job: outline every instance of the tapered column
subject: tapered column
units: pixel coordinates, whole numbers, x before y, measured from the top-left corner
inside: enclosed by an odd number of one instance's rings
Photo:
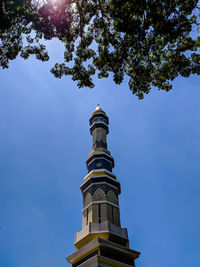
[[[126,228],[121,228],[119,201],[118,197],[121,192],[120,184],[112,170],[114,167],[114,160],[108,149],[107,142],[107,135],[109,132],[109,121],[106,114],[98,104],[89,121],[90,123],[90,132],[92,136],[92,150],[89,154],[86,163],[88,171],[81,186],[80,186],[83,197],[82,222],[82,231],[75,233],[75,247],[78,250],[66,259],[74,266],[126,266],[134,266],[134,259],[138,257],[140,253],[132,250],[129,247],[128,233]]]

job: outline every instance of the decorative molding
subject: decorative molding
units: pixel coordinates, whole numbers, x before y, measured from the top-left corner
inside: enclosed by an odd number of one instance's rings
[[[97,258],[98,255],[94,255],[94,256],[90,258],[85,261],[84,262],[79,264],[79,265],[76,266],[79,267],[83,266],[83,263],[86,264],[88,262],[89,262],[95,258]]]
[[[106,169],[96,169],[91,171],[84,177],[84,181],[86,181],[90,176],[90,174],[91,176],[93,172],[95,174],[96,173],[101,172],[105,172],[109,174],[110,176],[114,178],[115,177],[117,176],[115,174],[111,172]],[[94,175],[96,177],[97,176],[98,176],[97,174],[96,176]]]
[[[105,184],[110,186],[116,189],[117,191],[118,188],[106,182],[97,182],[95,183],[90,184],[85,190],[84,188],[83,192],[84,192],[90,188],[91,186],[101,184]]]
[[[103,201],[93,201],[86,206],[86,207],[82,209],[82,213],[83,212],[92,205],[95,204],[108,204],[113,206],[117,208],[119,208],[119,205],[117,205],[109,201],[105,200]]]
[[[93,198],[94,196],[98,190],[102,191],[104,197],[106,197],[105,193],[101,188],[97,188],[94,192],[92,196]]]
[[[99,158],[95,158],[88,163],[89,166],[94,160],[96,160],[103,159],[107,161],[112,164],[112,161],[107,159],[103,157],[97,157]],[[98,168],[98,170],[99,170],[99,169]]]
[[[91,153],[93,154],[89,154],[89,156],[87,160],[90,160],[88,159],[94,155],[104,154],[108,157],[112,158],[114,161],[114,158],[109,154],[103,151],[101,152],[92,152],[94,153],[90,152]],[[95,150],[94,149],[94,151],[95,151]]]
[[[115,194],[112,190],[109,190],[107,194],[107,197],[111,191],[113,193],[116,200],[118,203],[118,200]]]
[[[95,175],[97,176],[92,176],[88,178],[88,179],[84,181],[85,182],[81,184],[80,189],[87,181],[88,183],[89,179],[94,178],[99,178],[106,177],[111,180],[116,182],[116,183],[120,184],[119,181],[116,180],[116,179],[109,177],[111,176],[105,175]]]
[[[103,122],[93,122],[90,126],[91,129],[93,126],[93,125],[98,124],[103,124],[107,127],[108,127],[108,123],[107,125],[106,123],[102,121]],[[101,128],[105,130],[104,128],[100,127],[97,128]]]

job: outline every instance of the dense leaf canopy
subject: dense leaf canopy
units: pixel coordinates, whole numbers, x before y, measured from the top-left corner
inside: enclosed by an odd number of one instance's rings
[[[141,99],[153,86],[167,91],[171,89],[171,82],[179,75],[187,78],[192,74],[200,74],[200,57],[199,53],[200,39],[194,30],[198,25],[198,0],[70,0],[1,0],[0,5],[0,65],[4,68],[8,68],[10,60],[14,59],[19,55],[25,59],[34,54],[38,60],[47,61],[49,56],[43,41],[58,38],[65,46],[63,64],[55,64],[51,71],[56,77],[60,78],[64,75],[71,75],[73,80],[77,81],[79,87],[94,87],[92,76],[97,72],[99,78],[107,77],[112,74],[115,83],[120,84],[125,76],[129,78],[129,89]]]

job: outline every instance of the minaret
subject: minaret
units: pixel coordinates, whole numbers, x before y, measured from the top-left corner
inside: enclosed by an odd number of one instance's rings
[[[77,251],[67,257],[67,261],[72,264],[72,267],[76,267],[80,266],[84,267],[89,266],[93,267],[100,266],[104,267],[111,266],[135,266],[134,260],[139,257],[140,253],[129,248],[129,243],[127,229],[125,228],[121,228],[119,203],[118,196],[121,193],[120,184],[117,180],[115,174],[111,171],[114,167],[114,160],[107,148],[107,142],[106,138],[109,131],[108,127],[109,121],[105,113],[98,104],[90,119],[90,132],[93,138],[92,149],[86,162],[88,171],[88,174],[85,176],[84,181],[80,187],[83,195],[83,202],[82,231],[75,233],[75,246]]]

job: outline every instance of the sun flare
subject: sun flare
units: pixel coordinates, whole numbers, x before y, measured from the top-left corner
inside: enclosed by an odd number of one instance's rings
[[[49,3],[49,4],[53,5],[51,4],[55,5],[54,4],[56,5],[63,4],[65,0],[32,0],[32,3],[33,5],[41,7],[42,6]]]
[[[33,0],[31,1],[35,4],[39,4],[40,5],[45,4],[50,1],[50,2],[54,3],[58,2],[57,3],[62,1],[64,0]]]

